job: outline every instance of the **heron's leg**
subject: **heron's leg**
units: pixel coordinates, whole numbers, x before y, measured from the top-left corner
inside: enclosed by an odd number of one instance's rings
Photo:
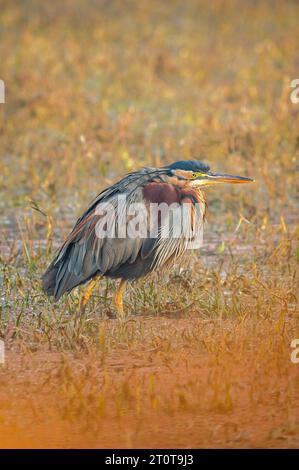
[[[97,283],[97,279],[93,279],[88,285],[84,292],[83,293],[80,300],[80,312],[83,313],[84,313],[86,306],[92,294],[92,292],[94,288]]]
[[[123,294],[125,287],[126,284],[126,280],[125,279],[121,279],[120,283],[117,290],[115,297],[115,302],[118,313],[120,318],[122,319],[124,315],[123,304]]]

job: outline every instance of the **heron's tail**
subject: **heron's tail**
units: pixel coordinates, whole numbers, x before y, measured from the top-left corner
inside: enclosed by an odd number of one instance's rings
[[[55,300],[59,300],[60,296],[64,293],[62,292],[59,297],[57,294],[56,290],[57,282],[57,275],[59,271],[60,267],[60,265],[55,265],[55,259],[50,265],[43,275],[42,278],[42,288],[45,293],[49,296],[54,296]]]
[[[42,277],[42,287],[45,293],[49,296],[53,296],[55,301],[58,301],[65,292],[69,292],[76,287],[88,281],[96,275],[96,271],[88,265],[84,267],[82,259],[77,255],[80,254],[80,244],[71,244],[65,247],[63,246]]]
[[[58,301],[62,295],[66,292],[70,292],[74,288],[83,283],[87,281],[83,276],[79,276],[73,273],[68,270],[68,265],[69,261],[63,259],[58,263],[56,265],[54,260],[51,264],[42,277],[42,287],[45,293],[49,296],[53,296],[55,301]]]
[[[55,301],[58,301],[62,295],[66,292],[70,292],[74,288],[80,284],[85,281],[84,276],[80,275],[77,275],[69,270],[69,248],[62,254],[62,256],[60,252],[52,262],[42,277],[42,287],[45,293],[49,296],[53,296]]]
[[[42,286],[45,293],[49,296],[53,296],[55,301],[59,300],[62,295],[66,292],[69,292],[73,289],[87,280],[84,276],[77,275],[74,273],[68,270],[69,261],[66,256],[64,257],[56,263],[55,260],[51,263],[47,270],[42,277]]]

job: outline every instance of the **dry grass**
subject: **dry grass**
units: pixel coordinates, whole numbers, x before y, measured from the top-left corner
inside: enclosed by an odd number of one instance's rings
[[[299,149],[299,106],[290,103],[290,81],[298,76],[298,4],[294,2],[189,1],[185,2],[53,1],[49,4],[33,1],[5,3],[0,10],[0,39],[1,77],[6,83],[6,105],[0,105],[0,271],[1,305],[0,335],[6,340],[7,363],[0,367],[0,446],[138,447],[299,447],[299,366],[290,362],[290,341],[299,337],[299,319],[296,301],[298,250],[298,229],[295,218],[298,199],[295,167]],[[257,180],[254,187],[208,190],[209,215],[202,254],[193,253],[171,273],[157,273],[128,287],[124,303],[129,317],[123,324],[114,318],[114,282],[104,280],[99,284],[83,317],[78,315],[78,290],[56,304],[44,297],[40,287],[40,276],[60,242],[92,197],[126,171],[146,164],[158,166],[179,158],[200,158],[209,162],[214,170],[251,175]]]

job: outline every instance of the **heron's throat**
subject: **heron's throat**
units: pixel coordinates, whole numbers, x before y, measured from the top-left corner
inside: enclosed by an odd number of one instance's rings
[[[199,187],[195,188],[193,186],[193,192],[194,190],[197,196],[197,203],[201,205],[203,210],[203,221],[205,221],[207,213],[207,203],[205,194]]]
[[[144,186],[143,191],[143,195],[146,201],[150,203],[166,203],[168,206],[174,203],[179,204],[190,204],[193,210],[198,203],[204,217],[206,210],[206,199],[204,194],[200,188],[192,185],[190,181],[182,180],[172,177],[162,181],[153,181]]]
[[[204,193],[199,185],[193,185],[194,181],[182,180],[175,179],[177,180],[173,183],[180,195],[180,199],[182,203],[191,203],[194,207],[197,203],[201,206],[201,210],[203,217],[204,221],[206,217],[207,205],[205,193]]]

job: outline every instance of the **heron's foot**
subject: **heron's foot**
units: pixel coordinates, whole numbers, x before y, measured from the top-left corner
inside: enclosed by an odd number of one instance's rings
[[[83,293],[80,300],[80,305],[79,309],[81,314],[84,314],[85,312],[86,306],[92,294],[92,292],[94,288],[97,283],[97,281],[98,280],[94,279],[88,284],[88,286]]]
[[[115,297],[115,304],[118,312],[118,316],[120,320],[124,319],[123,299],[123,293],[125,288],[126,282],[126,280],[122,279],[121,280],[117,290]]]

